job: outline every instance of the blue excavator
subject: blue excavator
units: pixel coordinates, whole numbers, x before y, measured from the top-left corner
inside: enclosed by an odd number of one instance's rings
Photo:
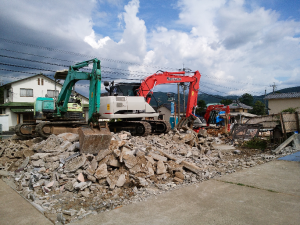
[[[35,102],[34,107],[34,118],[43,122],[38,123],[25,123],[19,124],[15,127],[15,131],[18,136],[26,137],[30,138],[35,137],[41,137],[46,138],[53,134],[57,135],[63,133],[79,133],[80,143],[80,147],[94,149],[96,154],[100,150],[108,148],[112,136],[106,123],[99,122],[100,112],[101,79],[101,71],[100,62],[97,58],[79,63],[69,67],[69,70],[59,71],[55,73],[55,79],[61,79],[65,80],[57,99],[45,97],[38,97]],[[88,123],[86,121],[81,104],[77,99],[71,96],[74,85],[78,80],[90,80],[89,95],[89,102]],[[91,64],[92,62],[93,66],[91,73],[78,70]]]

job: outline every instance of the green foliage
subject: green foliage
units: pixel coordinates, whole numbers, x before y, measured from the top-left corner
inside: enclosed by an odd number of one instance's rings
[[[202,113],[205,112],[206,108],[206,104],[204,100],[198,100],[197,104],[198,108],[196,110],[196,114],[200,115],[204,114]]]
[[[239,101],[249,106],[252,106],[253,104],[253,100],[254,100],[252,95],[247,93],[246,93],[242,95],[240,99],[239,97]]]
[[[220,101],[220,103],[226,106],[231,104],[233,101],[230,99],[224,99]]]
[[[260,101],[256,101],[251,112],[252,113],[258,115],[263,115],[267,114],[265,112],[265,107],[264,103],[263,103]]]
[[[267,148],[267,144],[268,144],[267,140],[265,140],[255,137],[257,138],[254,138],[248,141],[244,142],[242,146],[246,148],[252,149],[256,149],[265,150]]]
[[[291,107],[282,111],[283,112],[295,113],[297,109],[298,108],[300,107],[293,108]]]

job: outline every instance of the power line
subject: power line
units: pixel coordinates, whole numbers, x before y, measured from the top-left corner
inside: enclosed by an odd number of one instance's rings
[[[64,65],[60,64],[52,63],[40,61],[35,60],[27,59],[16,57],[4,55],[0,55],[0,57],[2,57],[21,60],[32,62],[35,62],[45,64],[59,66],[65,67],[69,67],[68,65]]]
[[[101,60],[111,62],[120,63],[130,65],[140,66],[156,68],[174,69],[175,68],[168,67],[164,67],[152,65],[139,64],[137,63],[129,62],[120,60],[116,60],[102,57],[97,57],[79,53],[63,50],[58,49],[49,47],[45,47],[22,42],[10,40],[4,38],[0,38],[0,40],[1,40],[8,43],[15,44],[32,47],[49,51],[53,51],[61,53],[79,56],[83,57],[94,58],[98,58]]]

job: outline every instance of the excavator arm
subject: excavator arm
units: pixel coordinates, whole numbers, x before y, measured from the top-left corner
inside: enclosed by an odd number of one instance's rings
[[[168,72],[156,73],[146,78],[142,83],[138,91],[138,95],[146,98],[147,103],[150,103],[154,87],[161,84],[166,84],[177,83],[188,82],[190,83],[188,99],[186,114],[186,117],[188,117],[192,114],[193,108],[197,106],[197,99],[199,88],[199,84],[201,75],[198,71],[194,72],[193,76],[185,76],[185,71],[181,71],[183,72]]]
[[[100,106],[101,84],[101,73],[100,62],[97,58],[90,60],[75,64],[74,66],[70,66],[66,76],[66,71],[56,73],[55,76],[59,77],[60,75],[65,76],[65,80],[63,86],[56,102],[57,116],[61,116],[61,113],[67,112],[68,108],[68,101],[70,97],[73,87],[77,81],[82,80],[90,80],[89,99],[89,111],[88,122],[97,122],[95,116],[99,115]],[[81,68],[87,66],[93,62],[93,68],[91,72],[77,71]]]

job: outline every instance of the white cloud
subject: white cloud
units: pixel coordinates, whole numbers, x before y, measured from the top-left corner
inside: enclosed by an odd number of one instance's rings
[[[217,0],[213,1],[179,0],[177,6],[180,11],[175,28],[167,23],[149,31],[144,21],[138,17],[139,7],[144,1],[132,0],[124,6],[122,0],[116,0],[111,4],[122,9],[122,13],[113,14],[98,6],[99,2],[94,0],[86,1],[60,1],[56,0],[43,2],[10,0],[0,2],[2,10],[0,18],[3,22],[0,26],[4,38],[55,48],[122,61],[133,62],[147,66],[137,66],[107,61],[101,62],[106,66],[144,72],[154,72],[160,68],[170,71],[180,68],[184,65],[194,70],[199,70],[203,75],[200,82],[205,81],[211,84],[211,93],[218,94],[213,89],[228,93],[243,94],[244,88],[263,93],[265,87],[251,84],[267,85],[281,82],[281,88],[297,84],[300,73],[299,59],[300,55],[299,41],[300,23],[292,20],[279,21],[280,13],[274,10],[267,10],[257,5],[248,6],[246,7],[243,0]],[[58,58],[71,58],[82,61],[89,59],[67,55],[62,57],[59,53],[52,52],[48,53]],[[122,34],[108,34],[97,28],[104,26],[117,30]],[[113,25],[107,17],[115,16]],[[283,77],[287,81],[280,81]]]

